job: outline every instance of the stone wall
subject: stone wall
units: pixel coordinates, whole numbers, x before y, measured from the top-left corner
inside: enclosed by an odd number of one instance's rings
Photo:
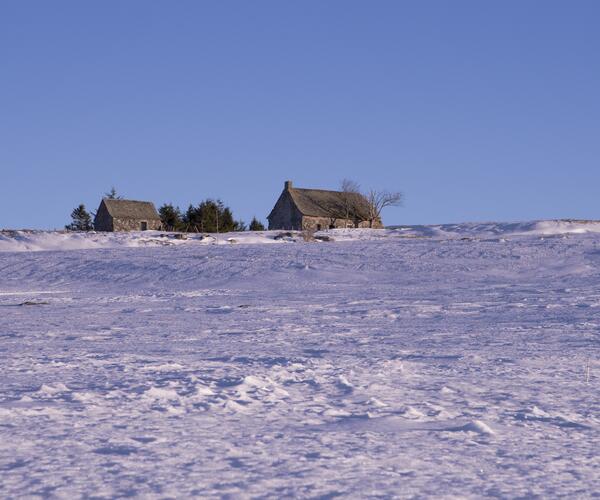
[[[103,203],[101,203],[97,211],[94,221],[94,229],[97,231],[113,231],[113,221],[111,217]]]
[[[302,219],[302,230],[315,231],[320,230],[324,230],[329,229],[332,224],[335,228],[354,227],[351,223],[352,222],[341,219],[332,220],[331,218],[322,217],[304,216]],[[345,226],[347,222],[348,226]]]
[[[357,227],[354,221],[349,219],[337,219],[333,220],[328,217],[318,217],[304,216],[302,219],[302,229],[308,231],[318,231],[320,225],[320,230],[331,229],[335,229],[352,228]],[[369,221],[363,221],[358,223],[358,227],[363,228],[369,228]],[[380,220],[373,222],[373,229],[379,229],[383,228]]]
[[[274,208],[269,218],[269,230],[298,230],[302,229],[302,216],[296,207],[287,191],[283,191],[276,203]]]
[[[355,228],[356,226],[354,220],[344,219],[334,219],[323,217],[304,216],[302,219],[301,229],[312,231],[319,230],[319,225],[321,230],[330,229],[332,225],[335,229],[344,228]],[[358,224],[358,228],[369,228],[369,221],[363,221]],[[375,221],[372,228],[381,228],[383,227],[380,221]]]
[[[114,218],[113,221],[113,231],[138,231],[142,230],[141,223],[146,221],[147,225],[147,230],[161,230],[161,220],[147,220],[145,221],[137,219],[128,219]]]
[[[383,223],[382,223],[381,219],[377,219],[373,222],[372,226],[370,226],[368,221],[361,222],[359,226],[361,228],[367,228],[371,227],[374,229],[383,229],[384,227]]]

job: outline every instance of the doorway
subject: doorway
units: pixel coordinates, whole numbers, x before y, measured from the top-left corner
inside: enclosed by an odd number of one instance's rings
[[[147,222],[146,221],[142,221],[140,224],[141,228],[141,231],[146,231],[148,229],[147,224]]]

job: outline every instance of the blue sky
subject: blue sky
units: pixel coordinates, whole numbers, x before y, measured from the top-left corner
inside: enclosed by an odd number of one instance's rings
[[[600,218],[600,1],[399,1],[306,0],[298,1],[56,1],[6,0],[0,2],[0,227],[55,228],[68,223],[70,210],[82,201],[92,211],[113,184],[125,197],[178,204],[183,207],[209,197],[222,198],[240,219],[265,218],[288,178],[300,187],[338,188],[341,178],[353,178],[365,188],[400,190],[405,194],[404,206],[384,213],[385,224],[406,224],[551,218]]]

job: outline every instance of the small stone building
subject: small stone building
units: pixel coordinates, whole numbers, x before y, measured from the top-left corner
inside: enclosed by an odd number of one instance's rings
[[[96,214],[94,221],[94,227],[96,231],[130,231],[161,230],[161,221],[153,202],[105,198],[101,202]]]
[[[369,221],[369,207],[367,199],[361,194],[327,190],[294,188],[291,181],[285,181],[284,189],[268,217],[270,230],[319,230],[331,228],[364,227],[383,228],[380,218]]]

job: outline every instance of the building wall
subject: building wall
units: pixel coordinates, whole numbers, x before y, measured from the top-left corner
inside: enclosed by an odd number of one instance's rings
[[[321,230],[329,229],[332,224],[336,229],[341,228],[352,228],[356,227],[354,221],[349,219],[333,219],[325,217],[303,216],[302,219],[301,230],[317,231],[320,225]],[[369,221],[363,221],[358,224],[358,228],[369,228]],[[383,227],[380,221],[378,221],[373,223],[373,228],[381,228]]]
[[[302,219],[302,229],[312,231],[329,229],[331,224],[336,228],[354,227],[353,223],[344,219],[339,219],[333,220],[330,218],[324,217],[304,216]]]
[[[359,227],[362,228],[368,228],[370,227],[374,229],[383,229],[384,227],[383,223],[382,223],[381,219],[376,219],[375,221],[374,219],[372,226],[370,226],[369,221],[364,221],[360,223]]]
[[[94,221],[94,229],[97,231],[113,231],[113,221],[111,217],[103,203],[101,203],[97,211]]]
[[[150,220],[130,219],[126,219],[114,218],[113,221],[113,231],[141,231],[141,222],[147,222],[147,230],[161,230],[161,220]]]
[[[269,230],[298,230],[302,229],[302,214],[298,211],[289,194],[286,190],[284,190],[277,201],[273,210],[269,218]]]

